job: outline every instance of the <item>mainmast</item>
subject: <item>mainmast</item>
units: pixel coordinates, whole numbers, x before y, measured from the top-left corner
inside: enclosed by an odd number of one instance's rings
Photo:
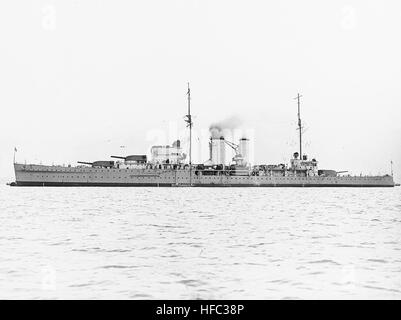
[[[300,158],[302,161],[302,125],[300,111],[300,98],[303,96],[298,93],[297,97],[294,99],[297,99],[298,111],[298,122],[299,138]]]
[[[188,83],[188,89],[187,93],[188,103],[188,113],[185,118],[185,122],[187,123],[187,127],[189,127],[189,135],[190,133],[189,142],[189,159],[190,179],[190,185],[192,185],[192,126],[193,124],[191,115],[190,102],[191,101],[189,81]]]

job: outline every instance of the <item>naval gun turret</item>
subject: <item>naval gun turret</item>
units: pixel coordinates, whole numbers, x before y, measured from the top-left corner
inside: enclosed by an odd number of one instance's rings
[[[128,156],[111,156],[111,158],[115,158],[124,160],[124,162],[141,164],[145,164],[147,161],[147,156],[145,155],[130,155]]]
[[[84,164],[89,165],[93,167],[102,168],[110,168],[114,167],[114,161],[100,161],[88,162],[78,161],[79,164]]]

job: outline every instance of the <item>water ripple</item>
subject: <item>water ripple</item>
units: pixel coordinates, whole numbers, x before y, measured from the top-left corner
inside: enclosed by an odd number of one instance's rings
[[[12,188],[2,186],[0,192],[0,262],[0,298],[35,299],[60,298],[99,299],[103,298],[144,299],[246,299],[363,298],[401,299],[401,283],[398,279],[401,268],[400,208],[401,200],[398,189],[344,189],[340,188],[310,189],[227,188],[221,189],[157,188]]]

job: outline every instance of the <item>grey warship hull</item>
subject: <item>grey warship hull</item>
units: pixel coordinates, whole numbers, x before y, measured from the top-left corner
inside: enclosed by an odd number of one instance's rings
[[[172,145],[160,145],[152,146],[150,150],[151,160],[146,154],[122,155],[111,155],[118,161],[100,160],[91,162],[83,161],[78,161],[79,166],[52,166],[33,164],[20,164],[15,162],[16,147],[14,151],[14,166],[16,181],[9,185],[16,186],[70,186],[140,187],[290,187],[394,187],[393,175],[361,176],[339,175],[348,171],[324,170],[319,170],[316,158],[308,159],[307,155],[302,153],[302,124],[300,114],[300,95],[297,96],[298,108],[299,152],[294,153],[289,165],[285,164],[264,164],[254,165],[251,160],[250,153],[250,139],[244,136],[238,140],[238,144],[225,139],[223,124],[215,124],[210,126],[209,159],[205,162],[197,164],[192,163],[192,120],[190,104],[190,89],[188,83],[188,114],[184,117],[189,129],[189,156],[187,161],[180,140],[174,141]],[[235,154],[230,162],[226,157],[226,147],[232,148]]]
[[[197,170],[182,169],[178,170],[170,169],[129,169],[107,168],[51,166],[31,164],[16,164],[14,166],[16,179],[15,186],[57,186],[66,187],[70,186],[79,187],[184,187],[188,186],[197,187],[394,187],[393,177],[389,175],[379,176],[295,176],[249,175],[228,175],[223,172],[208,172]]]

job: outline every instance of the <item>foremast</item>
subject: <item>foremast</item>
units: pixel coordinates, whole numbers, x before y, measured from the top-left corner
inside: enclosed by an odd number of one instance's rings
[[[188,129],[189,127],[189,161],[190,179],[190,186],[192,186],[192,127],[193,125],[191,113],[191,95],[189,83],[188,81],[188,88],[187,93],[188,113],[185,117],[185,121],[187,124]]]

